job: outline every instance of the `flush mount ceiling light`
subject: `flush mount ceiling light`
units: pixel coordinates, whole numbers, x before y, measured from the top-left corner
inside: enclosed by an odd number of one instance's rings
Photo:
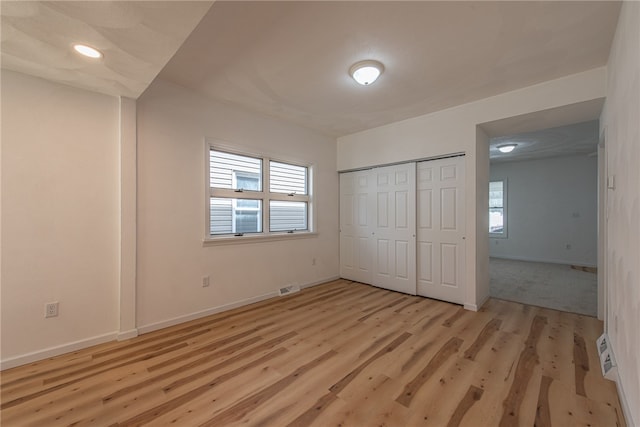
[[[95,59],[101,58],[103,55],[100,51],[90,46],[82,44],[74,44],[73,47],[75,51],[87,57]]]
[[[375,82],[377,78],[381,75],[384,70],[383,64],[377,61],[373,60],[366,60],[355,63],[349,70],[349,73],[356,82],[362,85],[369,85]]]
[[[517,144],[503,144],[505,145],[500,145],[497,147],[500,152],[503,153],[509,153],[511,152],[516,148]]]

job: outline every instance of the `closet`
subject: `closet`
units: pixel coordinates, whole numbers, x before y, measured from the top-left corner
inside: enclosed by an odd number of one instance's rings
[[[464,156],[400,164],[344,173],[340,174],[340,275],[344,278],[412,295],[416,294],[457,303],[464,303]]]

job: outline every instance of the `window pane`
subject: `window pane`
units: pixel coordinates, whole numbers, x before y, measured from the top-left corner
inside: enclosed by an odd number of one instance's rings
[[[489,184],[489,232],[495,234],[504,234],[504,181],[500,180],[498,181],[491,181]]]
[[[307,202],[276,201],[272,200],[270,203],[270,231],[280,231],[303,230],[308,230],[307,219]]]
[[[305,167],[270,161],[270,192],[304,195],[307,195],[307,168]]]
[[[235,189],[240,189],[252,191],[262,191],[262,185],[261,179],[262,163],[261,159],[217,151],[212,149],[210,152],[210,185],[212,188]]]
[[[212,197],[210,200],[210,235],[246,233],[258,233],[262,231],[262,211],[261,200],[247,199],[217,198]]]
[[[489,213],[490,213],[489,222],[490,222],[489,227],[489,233],[504,233],[504,227],[503,208],[490,208]]]
[[[504,195],[503,190],[503,181],[494,181],[489,183],[489,208],[502,208],[503,206]]]

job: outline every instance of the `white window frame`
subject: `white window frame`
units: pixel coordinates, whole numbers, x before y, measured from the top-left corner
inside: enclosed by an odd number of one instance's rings
[[[508,215],[507,210],[508,202],[507,204],[508,196],[508,187],[506,178],[496,178],[488,180],[491,182],[497,182],[501,181],[503,185],[503,207],[502,205],[503,213],[503,231],[500,233],[495,233],[489,232],[489,238],[497,238],[504,239],[508,238]]]
[[[234,192],[237,190],[233,190],[236,197],[232,199],[232,229],[235,230],[236,228],[236,214],[238,211],[251,212],[259,212],[261,207],[251,208],[245,208],[247,207],[238,208],[237,203],[237,199],[244,199],[244,197],[237,197],[237,193]],[[242,176],[247,177],[252,174],[248,172],[244,172],[234,171],[232,177],[232,185],[235,189],[237,187],[237,183],[238,175]],[[247,190],[249,196],[255,192],[252,190]],[[251,200],[261,200],[252,196]],[[260,230],[265,230],[262,226]],[[261,168],[264,169],[264,166]],[[261,231],[257,233],[261,233]],[[260,179],[260,177],[257,178]]]
[[[205,144],[205,222],[204,226],[205,234],[203,245],[207,246],[231,243],[245,243],[265,241],[299,239],[317,236],[315,220],[314,187],[314,166],[305,162],[248,151],[227,144],[221,141],[206,139]],[[210,197],[217,197],[235,199],[257,199],[262,201],[262,232],[248,233],[241,235],[228,234],[220,235],[210,235]],[[262,191],[245,191],[239,192],[233,189],[211,188],[210,183],[210,150],[220,151],[232,154],[262,159]],[[270,224],[269,209],[271,200],[282,201],[303,202],[307,203],[307,230],[285,231],[271,232],[269,228]],[[270,192],[270,161],[305,167],[307,171],[307,195],[296,194],[274,193]]]

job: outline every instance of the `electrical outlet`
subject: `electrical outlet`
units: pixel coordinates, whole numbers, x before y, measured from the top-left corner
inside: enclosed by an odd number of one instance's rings
[[[204,276],[202,279],[202,287],[209,287],[210,283],[210,279],[209,276]]]
[[[56,317],[58,316],[59,304],[58,302],[51,302],[53,303],[49,303],[45,304],[45,318]]]

